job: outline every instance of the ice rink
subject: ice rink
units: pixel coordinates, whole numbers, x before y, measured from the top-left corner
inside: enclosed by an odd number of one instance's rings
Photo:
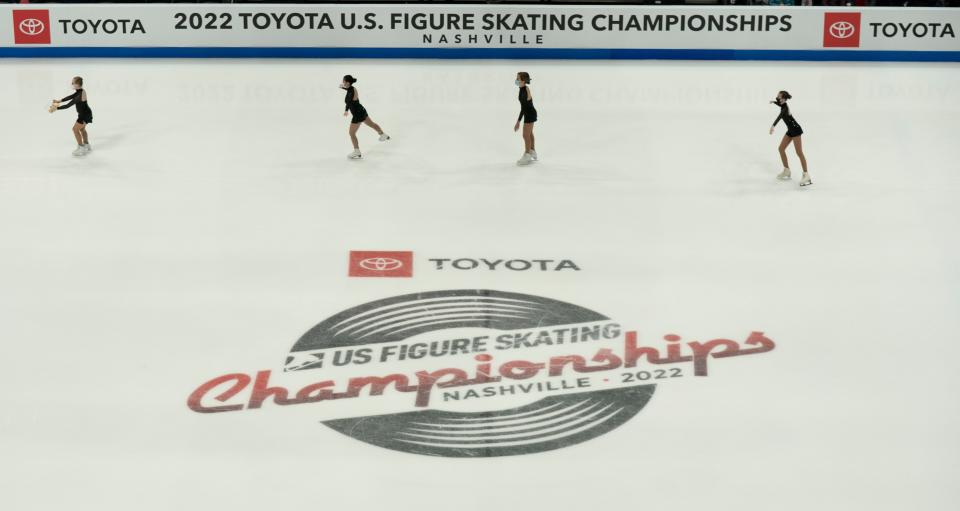
[[[951,511],[960,507],[960,373],[950,365],[960,357],[960,185],[956,123],[960,109],[960,68],[953,64],[599,61],[213,61],[4,60],[0,62],[0,505],[4,511],[284,509],[302,506],[341,510],[636,509]],[[600,312],[655,346],[669,333],[691,340],[744,339],[762,331],[777,347],[758,356],[710,360],[710,374],[663,381],[637,416],[602,435],[557,449],[510,456],[428,456],[370,445],[320,424],[325,402],[214,414],[194,413],[186,402],[199,385],[221,374],[281,371],[292,345],[313,326],[353,306],[410,293],[467,289],[538,295]],[[814,185],[798,188],[799,164],[791,146],[792,182],[777,182],[782,122],[773,137],[767,132],[779,109],[768,103],[781,88],[790,91]],[[47,114],[49,100],[66,96],[72,76],[83,75],[93,113],[90,156],[72,157],[74,111]],[[382,144],[368,127],[359,132],[363,161],[350,161],[340,77],[355,75],[362,104],[393,139]],[[413,278],[348,278],[350,250],[413,251]],[[518,111],[515,72],[529,71],[537,110],[537,164],[518,168],[523,142],[512,130]],[[526,270],[438,267],[431,259],[572,261],[579,270]],[[375,416],[386,412],[370,397],[351,416]]]

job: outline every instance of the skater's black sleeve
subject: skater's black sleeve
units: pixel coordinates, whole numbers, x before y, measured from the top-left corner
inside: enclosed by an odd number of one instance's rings
[[[529,101],[530,103],[529,92],[526,87],[521,87],[518,99],[519,99],[521,107],[520,113],[517,121],[518,123],[524,119],[526,109]]]
[[[69,96],[62,98],[61,102],[69,100],[69,103],[57,107],[58,110],[61,110],[69,108],[80,98],[81,91],[76,91],[75,93]]]
[[[780,113],[775,120],[773,124],[773,127],[777,126],[780,120],[790,115],[789,112],[787,105],[779,105],[780,107]]]
[[[347,91],[345,99],[345,112],[350,110],[350,106],[351,102],[357,101],[356,90],[351,86]]]

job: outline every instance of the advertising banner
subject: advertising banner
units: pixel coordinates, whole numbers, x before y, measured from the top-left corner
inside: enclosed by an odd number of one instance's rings
[[[207,4],[99,5],[72,5],[22,8],[15,5],[0,7],[0,55],[8,57],[331,57],[354,58],[641,58],[823,60],[959,60],[960,10],[931,8],[707,7],[455,5],[211,5]]]

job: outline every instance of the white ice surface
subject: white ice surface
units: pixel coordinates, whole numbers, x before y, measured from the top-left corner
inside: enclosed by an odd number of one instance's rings
[[[960,374],[955,363],[960,357],[960,166],[957,162],[960,67],[948,64],[870,64],[646,62],[182,61],[0,61],[0,509],[5,511],[267,509],[521,510],[955,510],[960,508]],[[660,386],[649,405],[628,424],[588,442],[543,454],[485,459],[432,458],[390,451],[355,441],[323,426],[266,409],[211,416],[188,411],[185,398],[198,384],[220,374],[280,367],[289,348],[306,330],[332,314],[367,301],[410,292],[461,288],[488,288],[547,296],[603,312],[650,339],[674,332],[688,339],[734,338],[762,329],[779,345],[772,353],[717,362],[709,377]],[[347,279],[346,260],[349,249],[415,250],[418,257],[554,258],[576,260],[581,272],[438,272],[421,265],[414,279]],[[766,134],[778,110],[766,102],[784,87],[793,94],[814,186],[798,189],[799,163],[790,148],[793,182],[776,182],[778,134]],[[71,157],[73,112],[45,113],[49,99],[65,96],[72,76],[83,75],[96,122],[89,128],[94,153],[83,160]],[[360,133],[365,160],[350,163],[339,77],[357,75],[361,101],[394,140],[380,144],[366,127]],[[540,120],[535,131],[541,161],[528,169],[514,166],[523,146],[512,128],[518,110],[513,74],[530,71]]]

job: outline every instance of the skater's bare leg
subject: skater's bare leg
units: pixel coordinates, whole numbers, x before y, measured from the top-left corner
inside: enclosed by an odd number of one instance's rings
[[[369,117],[367,117],[363,122],[364,124],[373,129],[379,134],[382,135],[383,131],[380,126],[376,123]]]
[[[802,135],[800,136],[794,137],[793,141],[796,152],[800,160],[802,168],[803,173],[808,173],[807,164],[803,151],[802,144]]]
[[[72,129],[74,135],[78,145],[83,145],[84,141],[81,132],[82,128],[83,130],[83,125],[79,123],[75,123]]]
[[[784,135],[779,146],[779,152],[783,167],[785,168],[789,168],[789,166],[786,154],[786,149],[789,144],[791,139],[786,135]]]
[[[359,151],[359,143],[356,134],[360,126],[360,123],[351,123],[349,129],[349,135],[354,149]]]

